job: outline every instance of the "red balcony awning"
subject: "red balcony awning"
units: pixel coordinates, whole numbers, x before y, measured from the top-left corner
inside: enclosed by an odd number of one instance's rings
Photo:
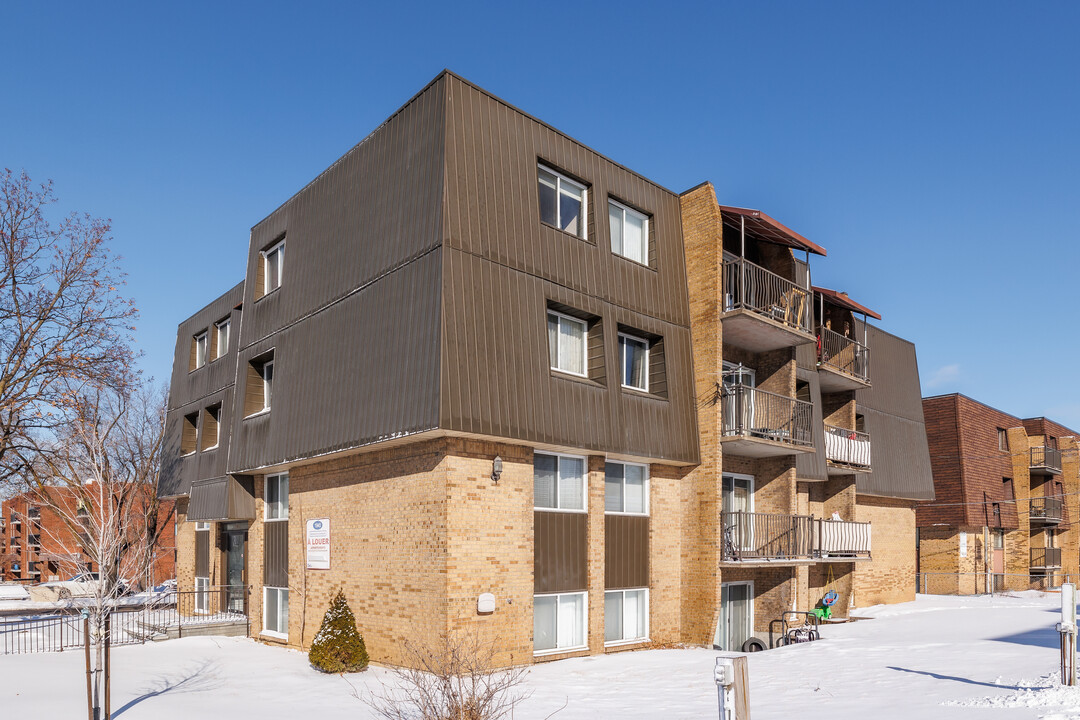
[[[847,294],[826,288],[813,286],[813,291],[823,296],[825,301],[835,305],[876,319],[881,321],[881,316],[877,313],[863,305],[849,298]]]
[[[725,219],[733,224],[738,225],[737,219],[744,217],[748,233],[759,239],[778,244],[806,251],[823,256],[827,254],[824,248],[810,241],[759,210],[719,205],[721,212]]]

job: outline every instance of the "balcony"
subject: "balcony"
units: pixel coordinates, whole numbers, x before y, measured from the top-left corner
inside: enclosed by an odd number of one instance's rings
[[[1032,524],[1055,525],[1059,524],[1063,518],[1063,500],[1059,497],[1031,497],[1029,505],[1029,519]]]
[[[1040,474],[1062,474],[1061,452],[1057,447],[1040,446],[1030,448],[1029,472]]]
[[[761,352],[813,342],[814,338],[811,332],[811,296],[808,290],[774,273],[744,259],[723,262],[724,283],[723,342],[755,352]]]
[[[870,437],[868,433],[836,427],[825,424],[825,449],[829,475],[840,475],[849,474],[854,472],[867,473],[871,471],[871,446]]]
[[[724,385],[721,392],[722,412],[723,451],[746,457],[772,457],[814,451],[811,428],[812,405],[808,402],[743,385]]]
[[[866,388],[870,386],[869,371],[869,348],[865,345],[823,326],[818,326],[817,331],[819,380],[822,392],[834,392]]]
[[[1030,548],[1030,569],[1056,569],[1061,567],[1061,548],[1052,547],[1050,548]]]
[[[871,542],[871,528],[869,523],[817,519],[812,516],[735,511],[722,513],[723,532],[722,545],[722,562],[729,563],[783,564],[804,561],[848,561],[870,558]]]

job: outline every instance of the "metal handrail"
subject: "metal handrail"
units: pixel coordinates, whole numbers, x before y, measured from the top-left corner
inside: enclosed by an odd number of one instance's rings
[[[722,422],[723,434],[727,436],[740,435],[772,440],[808,447],[813,445],[812,429],[812,405],[808,402],[743,385],[725,386],[722,390]]]
[[[1061,453],[1057,447],[1042,446],[1030,448],[1030,468],[1044,468],[1058,471],[1062,470]]]
[[[844,335],[823,326],[817,326],[818,346],[818,362],[822,365],[869,383],[870,351],[866,345]]]
[[[1047,547],[1045,548],[1030,548],[1030,567],[1035,568],[1061,567],[1061,548],[1053,547]]]
[[[1045,497],[1032,497],[1029,504],[1029,517],[1032,519],[1039,519],[1049,521],[1061,521],[1063,518],[1063,500],[1059,497],[1047,496]]]
[[[869,557],[871,553],[871,523],[851,521],[821,519],[815,521],[815,549],[820,557]]]
[[[811,297],[807,289],[743,258],[724,261],[725,312],[738,309],[746,309],[809,334],[811,330]]]
[[[870,437],[868,433],[837,427],[825,424],[825,443],[826,459],[833,462],[867,468],[871,466],[871,448]]]
[[[812,516],[736,511],[722,511],[722,522],[724,530],[723,559],[727,561],[754,560],[808,559],[813,557],[813,549],[811,545],[811,525],[813,521]]]

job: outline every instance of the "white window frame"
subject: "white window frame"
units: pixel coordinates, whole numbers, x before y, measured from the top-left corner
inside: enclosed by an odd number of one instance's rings
[[[588,591],[580,591],[576,592],[552,593],[534,593],[534,600],[539,597],[555,597],[559,599],[564,597],[583,596],[582,604],[583,612],[582,625],[585,644],[565,647],[558,647],[540,650],[535,650],[535,637],[534,641],[534,657],[581,651],[588,649],[589,635],[589,610]],[[558,641],[558,600],[556,600],[556,623],[555,632],[556,644]]]
[[[263,496],[264,506],[264,514],[263,518],[265,522],[289,521],[289,501],[287,496],[283,508],[282,515],[275,517],[270,516],[271,503],[268,498],[268,492],[271,482],[279,484],[278,495],[280,499],[280,482],[283,477],[287,486],[288,484],[289,476],[288,472],[268,474],[264,479],[264,492]],[[288,487],[285,492],[288,493]]]
[[[640,265],[648,267],[649,251],[649,224],[650,220],[649,216],[622,203],[610,197],[608,199],[609,205],[617,208],[623,212],[623,235],[621,239],[623,246],[625,250],[625,218],[626,214],[632,214],[642,220],[642,260],[637,260],[623,253],[617,251],[612,247],[612,253],[620,257]]]
[[[194,340],[196,348],[195,367],[196,370],[206,365],[208,361],[209,349],[209,335],[207,330],[204,330],[194,336]]]
[[[605,639],[604,647],[612,647],[650,642],[650,617],[651,605],[649,587],[641,587],[639,588],[627,588],[615,590],[605,590],[605,609],[606,603],[607,595],[617,593],[623,596],[623,612],[625,617],[625,593],[643,591],[645,612],[644,617],[644,627],[645,633],[642,637],[629,638],[625,638],[618,640],[609,641]],[[605,637],[606,635],[606,625],[605,627]],[[625,620],[623,625],[625,629]]]
[[[643,392],[649,392],[650,355],[650,344],[648,340],[642,337],[619,331],[618,336],[620,340],[627,340],[637,342],[644,345],[644,355],[645,359],[644,370],[644,387],[627,384],[624,350],[625,345],[620,341],[619,346],[620,381],[622,387]]]
[[[615,511],[608,511],[606,508],[606,488],[607,480],[605,467],[605,514],[610,515],[623,515],[641,517],[650,515],[650,489],[651,485],[650,470],[648,464],[628,462],[620,460],[606,460],[604,464],[616,464],[624,466],[633,466],[642,468],[644,471],[644,512]],[[625,486],[626,482],[625,473],[622,480],[623,490],[623,506],[625,509]]]
[[[226,318],[214,324],[217,344],[214,360],[219,359],[227,354],[229,346],[231,330],[231,318]],[[224,330],[224,344],[222,341],[222,333]]]
[[[206,531],[210,530],[210,521],[196,521],[195,526],[195,531]]]
[[[548,308],[547,311],[547,316],[555,316],[559,319],[560,323],[564,320],[582,325],[583,326],[582,361],[583,372],[579,373],[554,366],[550,366],[550,369],[556,372],[576,377],[588,378],[589,366],[588,367],[589,331],[589,325],[588,321]],[[557,359],[561,356],[557,346],[555,354]],[[545,334],[547,334],[547,317],[545,317]],[[561,332],[556,334],[556,338],[561,338]],[[549,360],[550,358],[550,348],[549,350]]]
[[[281,287],[282,283],[284,259],[283,249],[285,245],[285,240],[282,240],[269,248],[260,252],[262,262],[263,284],[263,297],[267,296]],[[271,290],[270,285],[270,256],[278,252],[281,251],[280,256],[278,259],[276,284]]]
[[[194,577],[195,587],[194,612],[201,615],[209,614],[209,577]]]
[[[538,163],[538,168],[556,177],[556,223],[553,227],[583,240],[588,240],[588,190],[587,186],[542,163]],[[575,234],[561,228],[561,205],[559,201],[561,197],[563,182],[581,190],[581,234]]]
[[[273,389],[273,378],[274,360],[270,359],[262,363],[259,373],[262,381],[263,406],[261,412],[269,412],[271,408]],[[270,371],[271,379],[267,381],[267,371],[268,367]]]
[[[283,633],[278,630],[267,628],[267,614],[266,609],[268,605],[268,598],[270,591],[274,591],[276,595],[284,592],[288,597],[289,591],[288,587],[264,586],[263,591],[262,628],[260,634],[283,640],[288,640],[288,633],[289,619],[287,613],[284,619],[284,626],[287,631]],[[279,601],[277,614],[280,621],[282,618],[280,604]]]
[[[545,451],[538,451],[533,454],[554,457],[558,459],[570,459],[581,460],[583,468],[582,477],[582,501],[583,507],[579,509],[555,507],[546,507],[536,506],[534,497],[534,511],[588,514],[589,488],[589,474],[588,460],[586,456]],[[559,502],[559,488],[561,476],[561,467],[558,461],[556,467],[555,490],[557,506]]]

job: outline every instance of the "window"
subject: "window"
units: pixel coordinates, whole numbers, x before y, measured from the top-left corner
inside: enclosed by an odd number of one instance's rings
[[[648,236],[648,217],[614,200],[609,199],[609,220],[611,247],[613,253],[642,264],[648,264],[647,256]]]
[[[647,392],[649,388],[648,376],[649,372],[649,344],[646,340],[630,335],[619,333],[619,342],[620,361],[623,387],[633,388]]]
[[[287,638],[288,634],[289,600],[289,593],[288,588],[264,587],[263,633],[283,638]]]
[[[541,221],[586,240],[587,192],[585,186],[541,165],[538,168],[540,210]]]
[[[203,410],[202,431],[200,450],[205,451],[217,448],[219,444],[219,435],[221,404],[217,404],[208,407]]]
[[[648,514],[648,468],[644,465],[615,462],[607,462],[605,468],[605,513]]]
[[[271,407],[273,395],[274,365],[274,357],[272,352],[249,361],[248,365],[244,404],[244,416],[247,417],[269,411]]]
[[[196,531],[208,531],[210,528],[210,522],[206,521],[197,521],[195,525]]]
[[[534,651],[538,653],[586,648],[585,630],[587,625],[587,592],[566,594],[534,595]]]
[[[215,324],[216,343],[215,360],[222,357],[227,354],[229,346],[230,324],[230,320],[227,318]]]
[[[195,612],[199,614],[205,614],[209,612],[209,578],[205,577],[195,577]]]
[[[192,413],[184,416],[183,421],[181,444],[181,455],[188,455],[195,452],[197,445],[197,439],[198,433],[197,429],[198,417],[198,413]]]
[[[999,428],[997,430],[999,450],[1004,451],[1008,451],[1008,442],[1007,433],[1005,429]]]
[[[205,330],[194,336],[193,340],[192,357],[192,370],[203,367],[207,361],[207,347],[208,335]]]
[[[609,591],[605,592],[605,644],[646,640],[648,636],[648,589],[642,589]]]
[[[540,509],[582,511],[586,510],[586,467],[585,458],[572,456],[537,453],[534,456],[534,507]]]
[[[580,376],[587,376],[587,358],[586,353],[587,323],[582,320],[549,310],[548,315],[549,362],[552,369]]]
[[[288,489],[289,478],[287,474],[271,475],[267,476],[265,482],[265,497],[264,520],[287,520],[289,500]]]
[[[285,245],[283,241],[262,252],[262,295],[267,295],[280,287],[282,279]]]

